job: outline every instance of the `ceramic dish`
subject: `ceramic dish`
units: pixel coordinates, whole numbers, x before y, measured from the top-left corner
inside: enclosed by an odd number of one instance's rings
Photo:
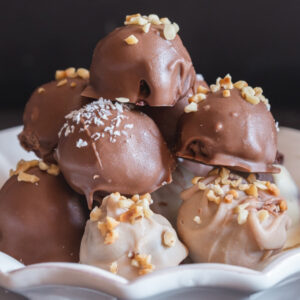
[[[300,248],[283,251],[280,255],[275,257],[261,270],[253,270],[241,267],[221,264],[188,264],[162,270],[153,273],[139,278],[133,281],[129,281],[121,277],[95,267],[71,263],[47,263],[25,266],[7,255],[0,252],[0,285],[13,289],[19,289],[44,285],[65,285],[89,288],[101,291],[120,298],[139,299],[178,289],[189,287],[212,287],[227,288],[252,292],[263,290],[270,288],[292,275],[300,272]],[[34,156],[25,152],[19,145],[16,136],[21,131],[21,127],[16,127],[0,132],[0,187],[7,178],[9,169],[14,168],[20,158],[30,159]],[[300,147],[300,132],[296,130],[282,127],[279,136],[279,150],[285,154],[285,165],[292,175],[299,187],[300,185],[300,157],[297,152]],[[298,234],[297,229],[294,234]]]

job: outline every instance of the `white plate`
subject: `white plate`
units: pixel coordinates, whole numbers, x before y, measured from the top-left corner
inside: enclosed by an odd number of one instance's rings
[[[219,287],[249,291],[258,291],[270,288],[284,279],[300,271],[300,248],[284,252],[275,258],[261,271],[253,270],[241,267],[221,264],[189,264],[158,271],[130,282],[123,278],[106,271],[90,266],[71,263],[46,263],[33,265],[25,267],[14,259],[0,252],[0,285],[14,289],[44,285],[64,285],[77,286],[96,289],[121,298],[138,299],[177,289],[189,287]],[[0,132],[0,187],[7,180],[9,168],[14,168],[20,158],[30,159],[34,156],[25,152],[19,145],[16,136],[21,130],[21,126]],[[285,155],[285,164],[300,187],[300,158],[297,152],[300,147],[300,132],[296,130],[282,127],[279,136],[279,148]]]

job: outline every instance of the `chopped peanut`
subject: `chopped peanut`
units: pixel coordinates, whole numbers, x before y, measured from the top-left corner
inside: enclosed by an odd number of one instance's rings
[[[142,30],[146,33],[148,33],[150,29],[151,23],[149,23],[145,24],[142,28]]]
[[[161,17],[160,22],[165,25],[167,24],[171,24],[171,21],[166,17],[162,18]]]
[[[184,111],[185,113],[196,112],[198,109],[197,104],[195,102],[191,102],[191,103],[186,106],[185,105]]]
[[[239,81],[235,83],[234,82],[234,87],[240,90],[244,87],[247,87],[248,85],[249,84],[245,81],[239,80],[241,81]]]
[[[80,78],[85,79],[89,79],[90,75],[89,70],[88,70],[84,68],[78,68],[77,70],[77,74]]]
[[[267,210],[263,209],[261,210],[259,210],[257,214],[260,221],[261,222],[262,222],[268,218],[269,216],[269,212]]]
[[[58,81],[64,79],[66,76],[66,74],[64,70],[57,70],[55,74],[55,79]]]
[[[152,259],[151,255],[141,254],[136,254],[132,257],[131,261],[131,265],[134,267],[139,268],[139,275],[144,275],[149,273],[153,271],[155,267],[152,263],[151,265],[151,259]]]
[[[45,171],[47,171],[49,169],[49,165],[48,165],[44,162],[43,161],[39,161],[39,165],[38,165],[40,169],[40,170]]]
[[[256,197],[257,199],[258,195],[258,191],[256,185],[252,184],[250,184],[249,188],[245,190],[246,194],[252,196]]]
[[[127,37],[124,41],[129,45],[134,45],[138,43],[138,39],[133,35],[131,35]]]
[[[287,204],[285,200],[281,200],[279,204],[280,210],[282,212],[286,211],[287,209]]]
[[[90,213],[90,220],[93,221],[98,221],[100,219],[102,212],[100,208],[98,207],[94,207],[94,208]]]
[[[118,265],[116,261],[114,262],[110,265],[110,272],[114,274],[117,274],[118,270]]]
[[[251,174],[247,177],[247,181],[250,183],[254,183],[256,181],[256,177],[255,174]]]
[[[209,89],[205,87],[204,87],[201,85],[199,85],[197,89],[197,93],[207,94],[209,91]]]
[[[51,175],[58,176],[60,174],[60,170],[58,166],[54,164],[51,164],[49,168],[47,169],[47,173]]]
[[[268,189],[268,192],[273,195],[275,196],[279,196],[280,195],[280,191],[278,187],[275,184],[268,182],[267,181],[266,185]]]
[[[199,94],[196,94],[189,98],[188,102],[189,100],[189,104],[190,103],[194,102],[198,104],[199,103],[206,99],[206,95],[202,93],[197,93]]]
[[[73,67],[69,67],[71,68],[67,68],[65,71],[66,77],[73,78],[75,78],[77,76],[76,69]]]
[[[35,176],[36,175],[26,173],[24,172],[20,172],[18,175],[17,179],[20,183],[21,181],[31,183],[36,183],[40,180],[39,177]]]
[[[224,198],[224,201],[227,203],[232,203],[233,199],[233,195],[231,194],[226,194]]]
[[[194,185],[198,183],[200,180],[204,179],[204,177],[199,177],[201,176],[197,177],[194,177],[191,182],[193,183],[191,184],[195,184]]]
[[[206,196],[207,196],[208,200],[217,203],[215,204],[219,204],[221,199],[219,196],[216,196],[213,190],[209,190]]]
[[[232,189],[233,190],[229,190],[227,194],[231,194],[235,200],[236,199],[238,198],[238,192],[237,191]]]
[[[165,231],[164,233],[163,231],[162,237],[162,241],[164,246],[169,247],[173,247],[175,245],[176,241],[176,237],[173,232],[169,231]]]
[[[67,84],[67,79],[66,78],[61,80],[57,83],[57,87],[63,86],[63,85]]]
[[[230,90],[224,90],[223,93],[223,97],[228,98],[226,97],[230,97],[231,93],[230,95]]]

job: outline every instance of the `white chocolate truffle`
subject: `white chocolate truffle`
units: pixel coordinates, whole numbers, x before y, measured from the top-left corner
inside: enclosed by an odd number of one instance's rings
[[[284,246],[287,238],[287,230],[290,226],[291,221],[286,212],[287,206],[285,201],[280,197],[278,188],[273,184],[269,182],[257,180],[253,173],[246,180],[224,168],[211,171],[208,177],[195,178],[193,186],[182,193],[183,204],[180,208],[177,221],[178,234],[189,248],[190,256],[194,262],[212,262],[238,265],[255,269],[263,259],[277,252]]]
[[[176,266],[185,259],[188,253],[186,248],[179,240],[175,231],[170,224],[163,216],[153,213],[149,207],[152,202],[150,194],[146,194],[142,196],[135,195],[131,199],[120,195],[119,193],[114,193],[104,198],[100,208],[97,207],[92,210],[89,221],[87,221],[85,232],[82,239],[80,253],[80,263],[92,265],[107,270],[131,280],[137,277],[162,268]]]

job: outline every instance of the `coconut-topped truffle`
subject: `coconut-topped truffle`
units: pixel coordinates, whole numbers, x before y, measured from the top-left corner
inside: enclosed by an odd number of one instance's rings
[[[103,195],[117,191],[126,195],[141,194],[154,191],[163,185],[172,182],[171,173],[174,167],[174,160],[156,124],[147,116],[140,112],[132,110],[127,105],[116,102],[114,103],[109,100],[100,99],[66,116],[66,122],[59,133],[60,137],[56,154],[57,161],[64,176],[72,188],[78,192],[86,195],[90,208],[92,203],[94,193],[97,192]]]
[[[273,183],[257,180],[254,174],[250,174],[247,180],[231,172],[226,168],[212,170],[207,177],[194,177],[193,186],[181,193],[183,204],[179,210],[177,224],[179,235],[187,246],[190,252],[190,256],[194,262],[215,262],[231,264],[254,268],[267,257],[279,251],[285,244],[287,237],[287,230],[290,225],[290,219],[286,213],[287,207],[286,201],[280,197],[278,188]]]
[[[152,202],[150,194],[146,194],[141,196],[135,195],[131,198],[127,198],[117,193],[113,193],[103,199],[101,207],[95,207],[91,212],[89,221],[87,222],[84,235],[82,239],[80,253],[80,263],[92,265],[112,272],[130,279],[167,267],[176,266],[187,257],[187,249],[178,239],[176,232],[168,221],[163,216],[153,213],[149,207]]]
[[[137,14],[126,17],[125,26],[117,28],[98,43],[94,51],[90,69],[90,84],[81,95],[97,99],[100,97],[126,102],[136,103],[137,105],[164,106],[173,106],[176,102],[187,94],[190,88],[194,85],[195,77],[195,73],[190,56],[177,33],[179,29],[178,25],[170,22],[168,18],[160,18],[156,15],[143,16]]]
[[[27,265],[30,264],[44,262],[78,262],[80,244],[84,229],[85,223],[88,217],[88,210],[84,198],[71,190],[63,178],[59,173],[59,168],[55,165],[48,165],[41,161],[35,160],[31,161],[20,161],[15,171],[11,171],[11,176],[0,190],[0,250]]]
[[[273,166],[276,157],[277,147],[277,138],[276,125],[272,115],[269,110],[269,105],[267,100],[262,94],[262,88],[253,88],[243,81],[239,81],[234,84],[231,82],[231,78],[228,74],[224,79],[218,78],[217,83],[190,98],[190,104],[185,108],[185,112],[182,116],[179,122],[178,133],[178,147],[177,156],[201,162],[205,164],[227,166],[233,169],[246,172],[276,172],[279,170]]]
[[[53,162],[53,149],[57,146],[58,138],[58,133],[65,121],[64,116],[76,109],[78,109],[89,102],[88,98],[84,97],[80,95],[83,90],[87,85],[89,76],[89,71],[80,67],[77,71],[75,68],[67,68],[69,69],[56,71],[56,80],[42,85],[33,92],[26,106],[23,117],[24,128],[19,137],[21,144],[27,151],[33,151],[36,155],[44,160]]]

